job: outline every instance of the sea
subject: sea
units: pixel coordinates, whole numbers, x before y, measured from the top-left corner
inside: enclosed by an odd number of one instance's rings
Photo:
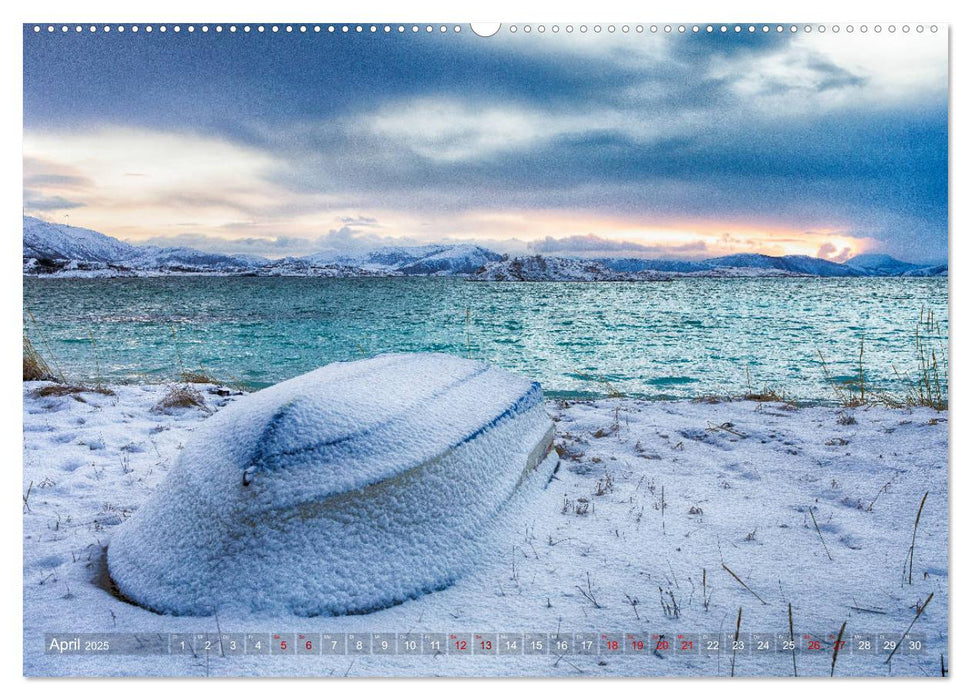
[[[75,383],[174,382],[185,372],[201,372],[227,383],[250,389],[261,388],[336,361],[351,361],[391,352],[441,352],[487,361],[541,382],[547,397],[590,398],[621,395],[654,400],[736,396],[770,390],[798,402],[830,402],[859,386],[861,371],[866,390],[904,396],[929,361],[936,362],[946,390],[948,287],[946,278],[678,278],[665,282],[523,283],[484,283],[444,277],[366,278],[347,279],[171,276],[154,278],[64,279],[23,278],[24,332],[56,370]]]

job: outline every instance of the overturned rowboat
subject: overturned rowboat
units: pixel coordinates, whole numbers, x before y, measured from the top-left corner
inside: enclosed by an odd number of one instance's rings
[[[507,500],[549,454],[554,428],[543,406],[540,385],[484,363],[438,354],[390,354],[356,362],[333,364],[242,398],[206,420],[185,447],[178,463],[146,504],[114,534],[108,548],[108,573],[122,596],[147,608],[167,614],[209,614],[221,608],[314,615],[358,613],[383,608],[447,586],[474,564],[482,536]]]

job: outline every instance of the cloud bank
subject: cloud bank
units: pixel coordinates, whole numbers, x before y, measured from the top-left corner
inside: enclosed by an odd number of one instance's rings
[[[947,249],[947,34],[589,35],[499,35],[485,43],[472,36],[244,36],[168,37],[141,33],[58,37],[25,33],[25,210],[47,219],[70,221],[134,241],[194,241],[206,250],[289,253],[390,242],[492,241],[498,249],[673,257],[756,251],[816,254],[835,260],[869,249],[913,259],[942,259]]]

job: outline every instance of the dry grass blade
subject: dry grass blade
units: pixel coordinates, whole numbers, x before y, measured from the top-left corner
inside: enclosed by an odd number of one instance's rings
[[[733,649],[731,665],[731,677],[734,677],[735,673],[736,658],[740,633],[740,627],[742,616],[742,609],[740,606],[738,613],[735,633],[734,636]]]
[[[830,553],[824,539],[815,517],[813,511],[812,507],[810,505],[809,511],[816,531],[823,546],[828,558],[833,562],[833,558]]]
[[[31,481],[26,492],[23,495],[23,512],[30,512],[29,500],[33,487],[33,481]]]
[[[908,556],[909,561],[908,576],[908,584],[912,586],[912,575],[915,552],[916,540],[916,535],[922,512],[928,496],[930,492],[925,492],[920,504],[916,517],[912,537],[912,541]]]
[[[817,348],[817,351],[826,381],[830,384],[836,396],[838,403],[843,406],[849,406],[852,402],[848,400],[842,389],[839,387],[830,371],[824,356],[821,350]]]
[[[841,626],[834,648],[831,667],[831,677],[833,677],[835,673],[835,668],[839,652],[843,644],[842,640],[846,625],[846,621],[844,621]]]
[[[923,605],[918,604],[916,615],[908,627],[902,635],[900,639],[886,659],[885,663],[889,664],[894,655],[915,624],[934,597],[933,591],[924,602]]]
[[[103,384],[101,372],[101,365],[96,342],[92,332],[89,330],[88,334],[91,343],[92,351],[94,357],[96,370],[96,388],[100,390],[103,388]]]
[[[587,583],[587,590],[585,590],[580,586],[575,586],[588,601],[596,608],[601,608],[593,593],[591,580],[589,572],[586,573]]]
[[[760,601],[763,605],[767,605],[766,601],[763,599],[756,593],[737,575],[723,562],[722,567],[739,583],[748,591]]]
[[[788,615],[790,640],[793,668],[793,673],[794,677],[798,677],[796,662],[796,657],[794,635],[793,614],[791,602],[788,605]]]

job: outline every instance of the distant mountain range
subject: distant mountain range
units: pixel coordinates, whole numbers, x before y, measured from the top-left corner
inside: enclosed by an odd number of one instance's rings
[[[629,258],[586,259],[537,256],[508,257],[472,244],[381,247],[358,255],[326,253],[272,260],[256,256],[215,254],[185,247],[135,246],[92,230],[23,217],[23,274],[32,276],[87,277],[190,275],[306,276],[325,277],[424,276],[465,276],[477,281],[582,281],[655,280],[686,276],[728,277],[747,276],[789,277],[794,276],[843,277],[878,276],[947,276],[947,264],[924,266],[900,261],[887,255],[871,254],[860,255],[842,264],[807,256],[772,256],[753,254],[738,254],[699,261]]]
[[[603,258],[592,260],[530,256],[507,258],[488,264],[468,278],[477,281],[581,281],[654,280],[678,277],[849,277],[898,276],[947,276],[947,265],[925,266],[902,262],[886,255],[863,255],[853,258],[842,264],[808,256],[771,256],[756,254],[738,254],[699,261],[659,260],[632,258]]]

